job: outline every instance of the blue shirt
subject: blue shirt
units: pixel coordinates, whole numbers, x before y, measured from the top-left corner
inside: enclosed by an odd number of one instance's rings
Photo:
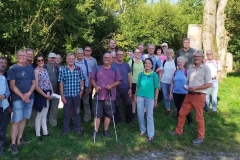
[[[89,74],[91,74],[92,70],[88,63],[85,59],[82,59],[82,60],[80,63],[76,58],[75,63],[75,65],[81,68],[82,71],[85,79],[85,86],[88,87],[90,82],[89,81]],[[87,66],[85,64],[84,60],[87,62],[88,68],[88,72],[90,73],[87,73]]]
[[[79,95],[80,95],[81,86],[80,82],[81,80],[85,80],[84,77],[83,73],[81,68],[78,69],[77,65],[72,72],[69,70],[68,66],[66,66],[62,68],[58,78],[58,81],[64,83],[63,85],[64,87],[64,96],[67,97],[75,97]]]
[[[19,64],[13,64],[9,69],[7,73],[8,80],[15,80],[15,85],[19,90],[22,94],[28,93],[32,86],[32,81],[35,80],[35,76],[33,67],[28,65],[22,66],[17,65]],[[11,98],[13,101],[18,100],[23,100],[18,95],[13,92],[12,91]],[[30,99],[33,98],[33,92],[30,96]]]
[[[97,67],[98,65],[96,59],[92,57],[89,57],[91,58],[87,60],[88,59],[86,59],[91,69],[93,72]]]
[[[185,74],[184,75],[185,70],[176,70],[176,73],[174,77],[173,76],[174,80],[173,93],[182,94],[187,94],[188,91],[184,90],[184,85],[188,84],[187,83],[187,78]]]
[[[159,57],[154,55],[151,57],[148,55],[150,54],[145,54],[144,56],[143,54],[144,61],[146,58],[151,58],[153,62],[153,69],[151,70],[155,71],[157,69],[155,68],[160,68],[162,63]]]
[[[1,102],[0,100],[0,107],[4,108],[2,109],[4,110],[9,106],[8,99],[9,95],[10,97],[10,92],[7,81],[5,77],[6,76],[0,75],[0,95],[4,95],[5,93],[5,100],[4,98]]]

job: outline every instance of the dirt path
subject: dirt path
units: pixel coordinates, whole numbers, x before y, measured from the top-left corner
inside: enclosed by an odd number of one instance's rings
[[[116,156],[107,159],[112,160],[120,160],[118,159],[127,160],[150,160],[154,159],[169,160],[183,160],[187,159],[192,160],[240,160],[240,153],[232,153],[214,152],[215,153],[207,152],[198,152],[190,151],[192,152],[187,152],[175,150],[176,151],[170,152],[163,152],[157,151],[149,152],[139,155],[134,155],[131,157],[123,158]]]

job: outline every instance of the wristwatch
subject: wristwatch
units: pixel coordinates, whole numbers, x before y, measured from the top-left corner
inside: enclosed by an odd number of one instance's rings
[[[155,99],[154,97],[154,101],[157,101],[156,97]]]

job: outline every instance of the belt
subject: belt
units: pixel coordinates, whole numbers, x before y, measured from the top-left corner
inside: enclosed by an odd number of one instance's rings
[[[206,93],[194,92],[188,92],[188,94],[195,95],[201,95]]]

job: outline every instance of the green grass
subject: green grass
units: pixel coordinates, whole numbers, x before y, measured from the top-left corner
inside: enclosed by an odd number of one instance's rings
[[[219,151],[227,153],[230,152],[240,152],[240,88],[239,81],[240,77],[239,73],[233,73],[228,75],[228,78],[224,79],[220,82],[219,93],[219,98],[218,113],[216,114],[212,112],[204,113],[206,133],[205,142],[199,146],[195,146],[190,143],[192,139],[196,138],[196,123],[194,119],[194,127],[185,126],[183,135],[180,137],[172,137],[168,135],[168,131],[173,131],[177,122],[176,115],[166,116],[166,110],[161,102],[156,112],[154,112],[155,124],[155,141],[151,144],[147,144],[147,137],[139,137],[139,129],[137,121],[135,122],[135,126],[133,127],[128,126],[124,123],[117,125],[118,142],[115,141],[113,126],[111,123],[109,131],[112,138],[108,139],[104,138],[100,132],[99,136],[96,140],[96,144],[93,143],[92,135],[94,127],[93,128],[93,123],[88,123],[82,122],[85,133],[83,137],[77,137],[73,131],[73,124],[71,123],[71,133],[65,137],[61,137],[62,129],[62,122],[63,112],[60,108],[58,117],[59,119],[57,127],[48,126],[49,132],[53,135],[54,139],[44,139],[41,143],[36,139],[34,129],[26,127],[24,134],[26,139],[31,140],[31,144],[26,146],[19,146],[18,148],[20,153],[16,156],[12,156],[9,150],[9,144],[5,153],[5,155],[0,159],[12,159],[16,158],[21,159],[74,159],[97,158],[115,157],[116,156],[121,158],[138,154],[142,154],[149,151],[158,150],[163,151],[183,150],[192,155],[192,152],[205,151],[212,152]],[[7,138],[10,145],[10,135],[8,130]],[[101,129],[104,127],[101,123]]]

